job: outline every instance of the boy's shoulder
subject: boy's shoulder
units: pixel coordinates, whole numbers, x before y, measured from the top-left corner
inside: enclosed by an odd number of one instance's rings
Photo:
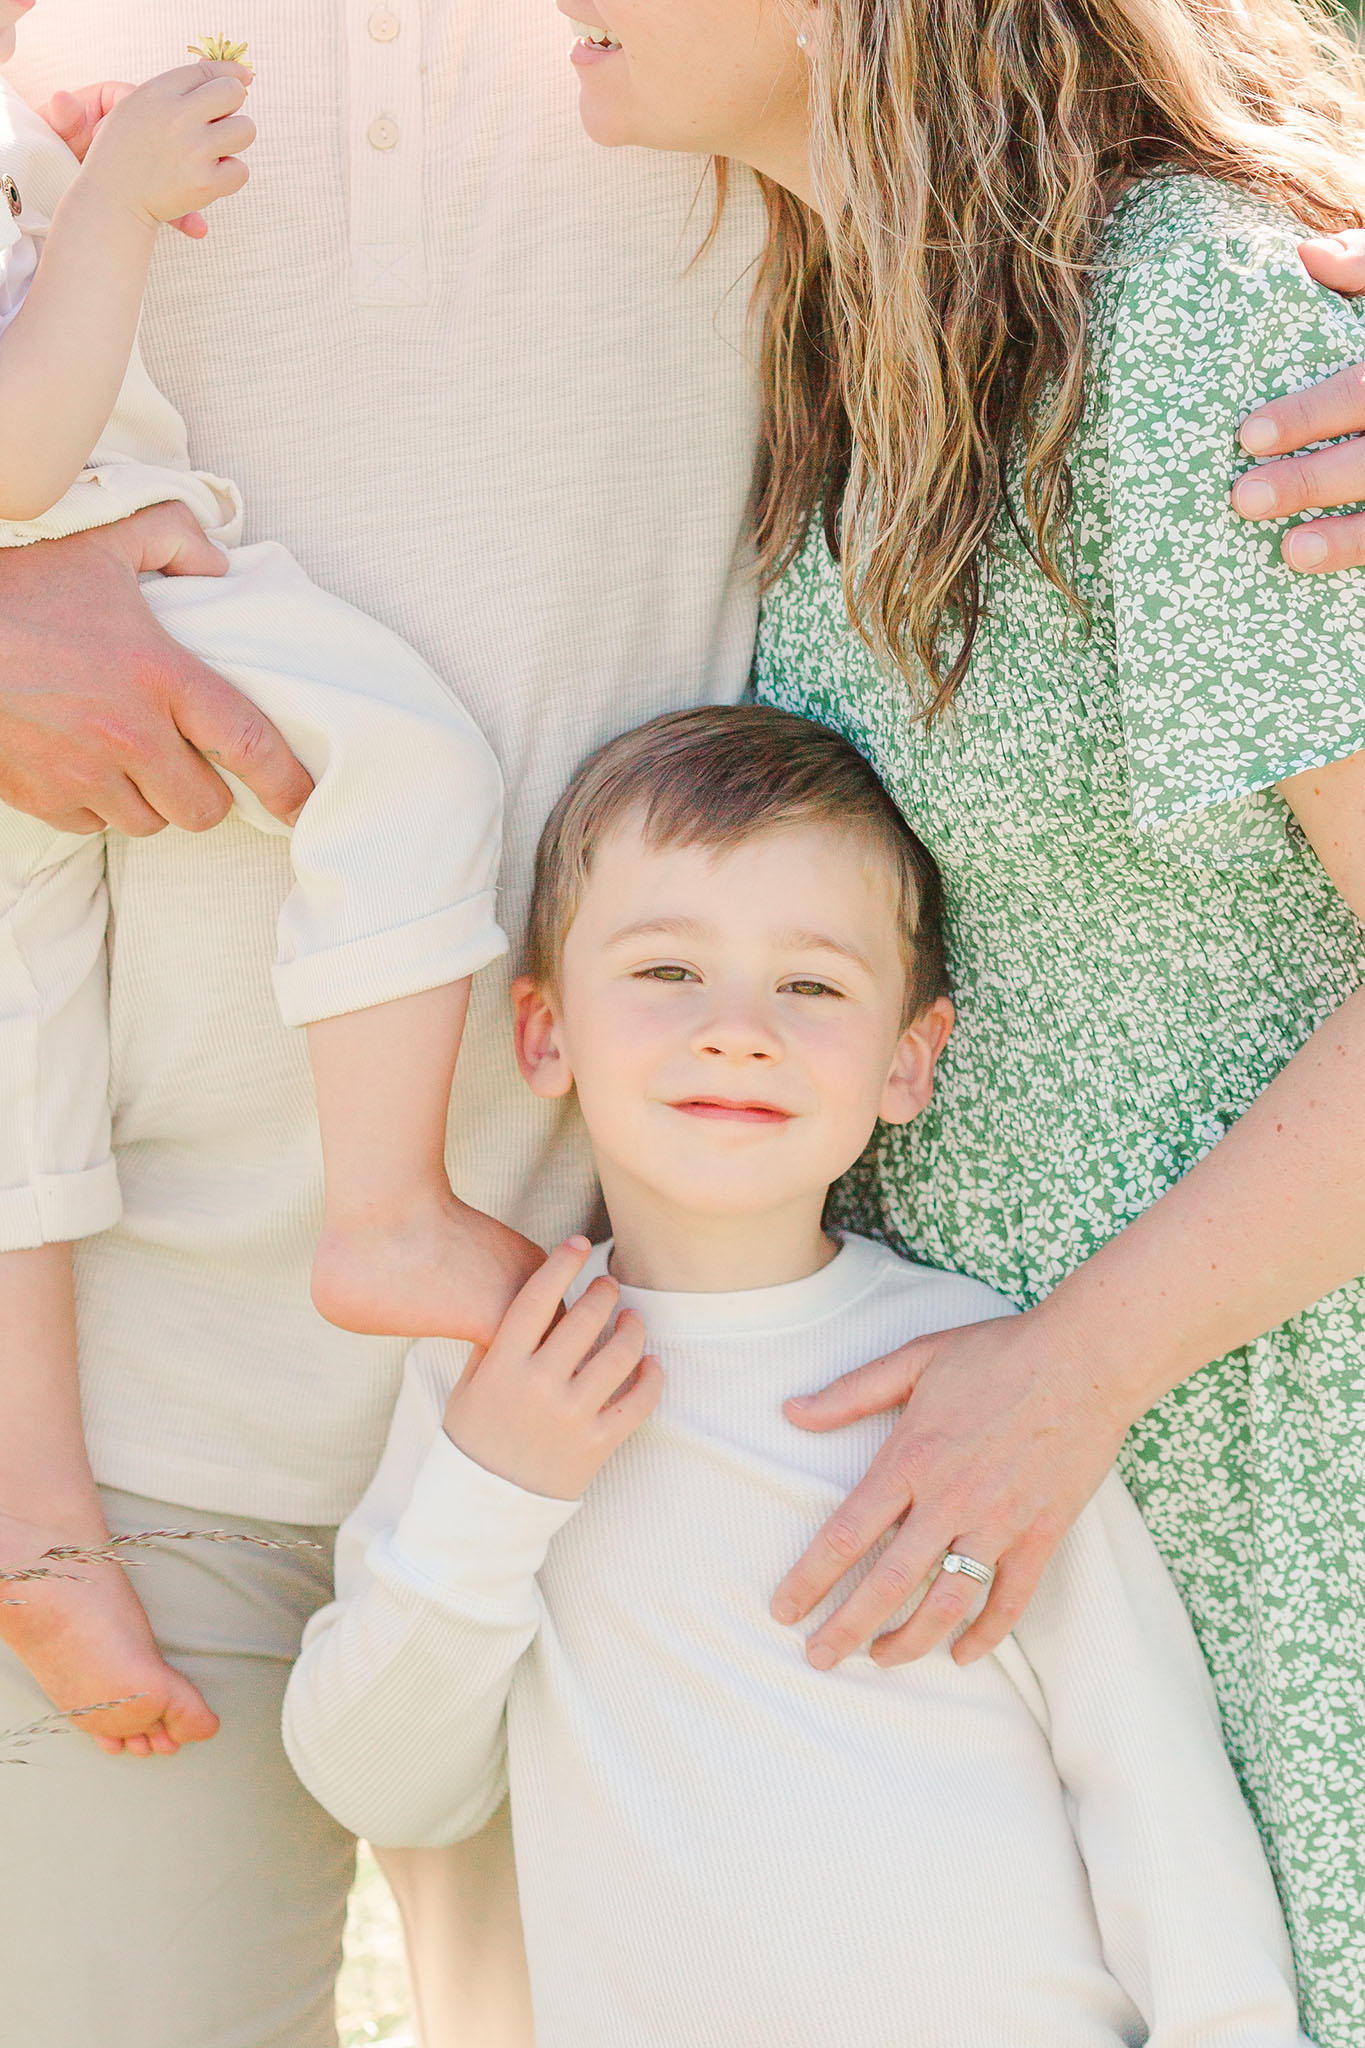
[[[1017,1305],[985,1284],[963,1274],[922,1264],[897,1254],[886,1245],[851,1233],[844,1233],[841,1258],[850,1263],[851,1275],[861,1281],[867,1295],[907,1313],[915,1325],[904,1339],[968,1323],[1018,1314]]]

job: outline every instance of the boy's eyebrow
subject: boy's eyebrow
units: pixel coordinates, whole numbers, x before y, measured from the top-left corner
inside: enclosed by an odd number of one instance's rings
[[[776,934],[776,944],[784,950],[829,952],[848,960],[870,974],[874,971],[871,962],[863,952],[850,943],[823,932],[795,928]],[[653,936],[681,938],[697,941],[705,938],[708,928],[697,920],[683,917],[661,917],[637,921],[613,933],[606,942],[608,947]]]
[[[847,941],[836,938],[827,933],[809,930],[792,930],[777,934],[777,943],[782,947],[802,951],[826,951],[847,959],[871,974],[874,970],[871,962],[862,951]]]
[[[605,944],[612,946],[647,936],[668,936],[696,940],[704,938],[706,929],[698,920],[680,917],[661,917],[641,920],[622,928],[610,935]]]

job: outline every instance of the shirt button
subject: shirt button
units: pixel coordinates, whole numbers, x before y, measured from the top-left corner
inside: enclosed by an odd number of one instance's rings
[[[398,16],[389,10],[381,8],[372,13],[368,20],[368,32],[372,39],[380,43],[389,43],[397,38],[401,26]]]
[[[376,150],[387,151],[395,147],[399,138],[399,129],[397,121],[391,115],[381,115],[371,122],[366,132],[368,141]]]

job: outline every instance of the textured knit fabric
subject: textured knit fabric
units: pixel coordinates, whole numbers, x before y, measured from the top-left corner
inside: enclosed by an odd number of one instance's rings
[[[737,551],[752,464],[755,378],[740,342],[760,208],[746,190],[706,259],[687,269],[707,223],[703,162],[597,150],[578,126],[567,25],[544,0],[502,0],[497,16],[448,0],[401,0],[379,17],[367,0],[242,0],[229,29],[250,42],[257,143],[245,192],[211,210],[203,244],[166,232],[156,251],[141,338],[150,375],[188,423],[193,464],[238,479],[248,508],[245,538],[285,544],[314,578],[408,638],[489,736],[508,788],[499,917],[518,943],[539,827],[579,760],[605,737],[671,707],[738,696],[750,662],[756,600]],[[288,847],[233,818],[201,840],[176,832],[110,843],[112,1098],[123,1223],[77,1248],[84,1417],[98,1478],[210,1509],[308,1521],[336,1520],[360,1495],[381,1448],[405,1347],[330,1329],[310,1308],[307,1283],[320,1212],[320,1161],[305,1047],[279,1023],[268,970],[290,874]],[[452,1113],[449,1160],[458,1193],[547,1241],[591,1218],[594,1178],[575,1108],[532,1098],[512,1060],[506,969],[478,976]],[[12,77],[30,103],[92,76],[140,79],[180,62],[194,24],[169,0],[116,11],[90,0],[46,0],[22,24]],[[433,775],[455,836],[465,829],[458,797]]]
[[[285,1743],[305,1783],[340,1819],[380,1840],[446,1842],[480,1826],[509,1782],[539,2048],[683,2048],[732,2042],[760,2048],[1077,2048],[1148,2041],[1287,2048],[1299,2041],[1286,1938],[1268,1869],[1222,1748],[1206,1674],[1175,1590],[1117,1479],[1083,1514],[1016,1635],[997,1655],[960,1670],[943,1648],[916,1665],[883,1672],[863,1653],[822,1674],[765,1611],[773,1584],[885,1437],[886,1416],[828,1436],[797,1431],[780,1403],[906,1337],[1001,1313],[1007,1306],[973,1281],[916,1267],[854,1237],[821,1272],[791,1285],[717,1296],[625,1290],[666,1370],[662,1403],[575,1504],[529,1494],[467,1459],[439,1430],[446,1385],[415,1361],[375,1486],[338,1539],[338,1602],[311,1621],[285,1702]],[[578,1283],[607,1266],[603,1247]]]
[[[388,630],[315,586],[280,546],[233,549],[226,578],[147,578],[146,596],[167,629],[237,686],[273,720],[316,782],[290,841],[294,884],[280,912],[275,988],[285,1024],[298,1025],[416,993],[471,974],[506,948],[494,915],[493,887],[500,845],[501,778],[490,748],[434,672]],[[60,833],[0,806],[0,1249],[82,1237],[119,1220],[117,1172],[110,1150],[105,840]],[[184,424],[152,385],[135,354],[104,436],[85,475],[43,519],[0,523],[0,543],[20,545],[102,524],[156,501],[179,497],[221,542],[241,531],[236,488],[190,471]],[[10,88],[0,83],[0,167],[23,192],[45,194],[77,171],[76,158]],[[22,305],[21,277],[33,277],[27,251],[47,230],[24,206],[25,237],[0,254],[9,317]],[[266,832],[284,830],[243,787],[238,789],[241,814]]]
[[[1307,280],[1285,218],[1215,182],[1174,175],[1137,185],[1117,207],[1096,270],[1089,405],[1072,451],[1076,571],[1092,622],[1086,633],[1005,525],[998,534],[989,615],[952,718],[927,731],[848,629],[834,568],[817,536],[768,608],[760,642],[759,694],[840,728],[868,755],[944,869],[958,1019],[928,1112],[904,1129],[884,1129],[844,1192],[841,1214],[920,1257],[970,1273],[1027,1305],[1152,1203],[1217,1141],[1365,973],[1362,934],[1272,787],[1285,776],[1365,747],[1365,579],[1297,577],[1278,557],[1283,527],[1244,524],[1228,507],[1239,421],[1263,399],[1307,384],[1365,354],[1365,328],[1353,306]],[[1261,1822],[1289,1914],[1310,2028],[1325,2048],[1360,2048],[1365,2021],[1365,1287],[1355,1283],[1177,1389],[1130,1436],[1122,1467],[1186,1601],[1214,1675],[1230,1749]]]

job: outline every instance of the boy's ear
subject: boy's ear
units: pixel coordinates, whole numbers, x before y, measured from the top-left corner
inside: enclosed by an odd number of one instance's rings
[[[518,1066],[525,1081],[536,1094],[545,1098],[567,1097],[574,1085],[573,1075],[561,1048],[559,1021],[549,1000],[528,976],[520,976],[512,982],[511,993],[514,1009],[514,1042]]]
[[[936,1064],[955,1022],[954,1004],[945,996],[928,1005],[907,1027],[897,1045],[879,1111],[881,1119],[892,1124],[907,1124],[925,1107],[931,1098]]]

